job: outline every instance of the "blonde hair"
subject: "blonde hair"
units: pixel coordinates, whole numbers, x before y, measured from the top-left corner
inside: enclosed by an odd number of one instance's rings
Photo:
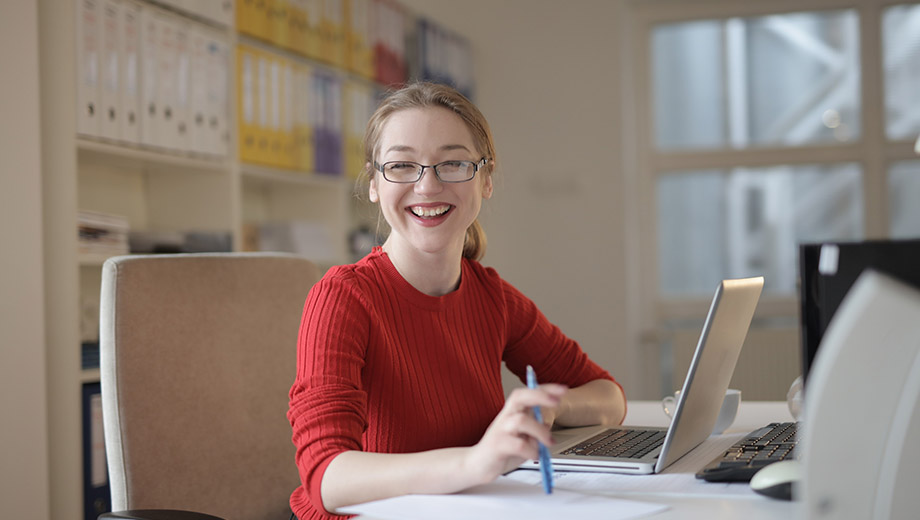
[[[370,180],[377,173],[373,165],[379,152],[380,141],[383,128],[391,115],[400,110],[416,108],[442,107],[454,112],[464,121],[472,136],[474,144],[487,160],[486,165],[479,171],[484,175],[492,175],[494,169],[495,151],[493,138],[487,120],[475,105],[462,94],[453,88],[445,85],[423,82],[410,84],[389,94],[381,103],[368,122],[364,138],[365,166],[364,176]],[[477,219],[467,228],[463,249],[463,257],[479,261],[484,255],[487,242],[485,232]]]

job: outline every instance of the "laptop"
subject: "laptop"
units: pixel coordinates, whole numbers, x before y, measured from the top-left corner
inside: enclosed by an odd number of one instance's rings
[[[553,470],[639,474],[659,473],[708,438],[714,426],[763,287],[763,277],[723,280],[717,287],[669,427],[610,426],[606,425],[567,429],[553,432],[555,444],[550,450]],[[536,459],[524,463],[520,467],[532,469],[539,467]]]

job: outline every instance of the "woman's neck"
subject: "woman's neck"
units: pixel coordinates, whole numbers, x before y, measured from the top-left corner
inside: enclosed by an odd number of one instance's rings
[[[430,296],[442,296],[454,291],[459,287],[461,271],[462,245],[456,250],[429,252],[422,251],[398,244],[398,242],[389,239],[382,245],[382,250],[386,252],[391,262],[400,274],[408,283],[421,292]]]

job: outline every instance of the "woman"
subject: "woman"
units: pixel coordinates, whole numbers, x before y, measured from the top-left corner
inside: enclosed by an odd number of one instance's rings
[[[297,376],[291,390],[289,414],[302,484],[291,496],[291,508],[300,520],[328,517],[337,507],[411,493],[450,493],[490,481],[537,454],[537,442],[552,444],[549,427],[622,422],[627,402],[620,386],[543,316],[532,302],[479,261],[485,250],[485,236],[477,220],[483,198],[492,196],[495,150],[488,124],[477,108],[457,91],[445,86],[423,83],[410,85],[388,96],[369,121],[364,141],[369,199],[378,205],[391,230],[385,242],[356,264],[332,268],[311,291],[306,301],[299,338]],[[517,389],[505,400],[500,373],[501,362],[522,379],[530,363],[545,384],[536,389]],[[545,424],[535,422],[531,408],[542,406]]]

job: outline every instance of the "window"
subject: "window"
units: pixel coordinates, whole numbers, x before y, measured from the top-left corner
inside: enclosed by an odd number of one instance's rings
[[[920,236],[920,162],[911,151],[920,129],[920,5],[881,6],[869,1],[845,4],[847,8],[733,16],[731,10],[745,9],[727,0],[719,9],[700,3],[696,14],[692,2],[677,20],[665,9],[647,9],[643,35],[648,53],[647,78],[640,78],[636,89],[649,95],[637,114],[651,122],[639,165],[652,206],[644,218],[643,232],[655,237],[646,243],[640,268],[658,266],[643,273],[644,286],[654,288],[653,301],[707,300],[720,278],[766,275],[765,294],[786,299],[785,315],[795,314],[798,242]],[[862,19],[880,21],[874,40],[862,41]],[[879,55],[865,68],[859,58],[874,50]],[[745,6],[768,10],[769,2],[752,2]],[[868,84],[873,98],[864,98],[862,91]],[[864,76],[880,69],[883,77]],[[883,125],[866,125],[867,118]]]

